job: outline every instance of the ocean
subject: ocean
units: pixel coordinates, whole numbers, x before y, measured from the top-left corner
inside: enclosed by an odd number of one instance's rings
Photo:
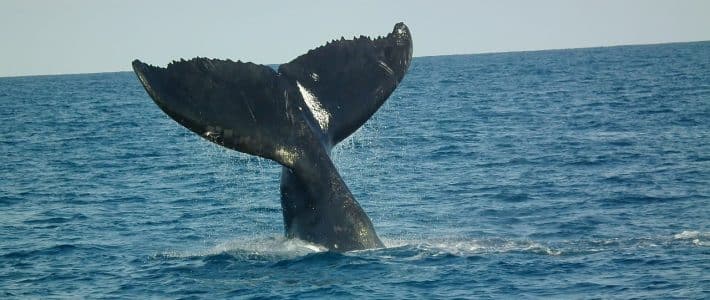
[[[333,150],[334,161],[347,184],[371,219],[387,248],[343,253],[324,252],[304,242],[284,239],[279,196],[279,164],[232,151],[205,141],[168,118],[150,99],[132,72],[0,78],[0,298],[178,298],[182,299],[247,298],[443,298],[574,299],[579,298],[710,299],[710,42],[687,43],[415,58],[405,79],[383,107],[360,130]]]

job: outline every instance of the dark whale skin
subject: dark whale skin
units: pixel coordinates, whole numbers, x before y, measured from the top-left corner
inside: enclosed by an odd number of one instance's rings
[[[330,158],[331,149],[355,131],[375,113],[402,80],[411,62],[412,44],[410,30],[402,23],[398,23],[387,36],[374,39],[362,36],[351,40],[339,39],[314,49],[279,67],[277,72],[267,66],[237,61],[202,58],[172,62],[165,68],[152,66],[137,60],[133,61],[133,68],[144,88],[158,106],[175,121],[208,140],[234,150],[274,160],[283,165],[281,184],[281,200],[286,236],[311,242],[339,252],[384,247],[368,216],[355,199]]]

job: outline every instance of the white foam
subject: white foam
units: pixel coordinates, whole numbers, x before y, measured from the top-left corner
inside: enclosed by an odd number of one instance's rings
[[[318,123],[322,130],[327,130],[331,116],[329,112],[323,108],[317,97],[314,96],[309,90],[305,88],[297,81],[297,85],[302,96],[311,113]]]
[[[706,246],[710,245],[710,242],[707,240],[710,239],[710,232],[690,231],[682,231],[682,232],[674,235],[673,238],[677,240],[690,240],[694,245],[699,246]]]
[[[700,232],[698,231],[681,231],[683,232],[674,235],[674,239],[694,239],[699,237],[700,236]]]
[[[402,240],[382,239],[387,248],[405,247],[412,246],[430,254],[420,254],[425,256],[430,255],[434,255],[449,254],[457,256],[465,256],[492,253],[523,252],[527,252],[553,256],[563,255],[563,251],[534,241],[524,240],[519,241],[511,240],[467,240],[453,239],[431,240],[416,240],[406,241]]]
[[[266,259],[286,259],[303,256],[311,253],[324,252],[328,250],[324,247],[297,239],[288,239],[284,237],[265,237],[254,239],[239,239],[226,241],[218,244],[210,248],[194,251],[186,251],[182,252],[176,251],[168,251],[158,254],[159,256],[176,258],[203,257],[216,255],[224,253],[238,257],[242,257],[247,256],[252,257],[256,256]]]

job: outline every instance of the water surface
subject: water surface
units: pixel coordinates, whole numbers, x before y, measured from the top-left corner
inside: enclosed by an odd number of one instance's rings
[[[304,242],[284,240],[279,198],[279,166],[272,162],[223,149],[199,138],[168,118],[154,105],[131,72],[0,79],[0,298],[52,297],[191,298],[265,297],[428,298],[710,298],[710,55],[710,42],[695,43],[415,58],[408,76],[385,105],[361,130],[334,150],[334,160],[346,182],[370,217],[388,248],[339,254],[326,252]]]

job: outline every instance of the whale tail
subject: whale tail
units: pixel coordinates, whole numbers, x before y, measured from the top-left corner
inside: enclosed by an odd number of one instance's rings
[[[385,101],[401,81],[411,61],[412,51],[411,35],[405,24],[399,22],[386,37],[374,39],[363,37],[347,40],[332,41],[280,66],[277,72],[267,66],[237,61],[197,58],[170,63],[166,68],[155,67],[137,60],[133,61],[133,68],[143,86],[158,106],[175,121],[208,140],[231,149],[277,161],[290,171],[305,199],[298,203],[300,212],[304,205],[311,207],[307,217],[298,212],[292,220],[286,220],[287,231],[291,224],[300,231],[293,236],[324,245],[330,249],[347,250],[382,246],[369,220],[342,180],[329,157],[330,149],[360,127]],[[289,208],[284,205],[284,217]]]
[[[358,129],[385,101],[403,78],[411,61],[412,51],[411,35],[406,25],[400,23],[385,37],[374,39],[362,37],[351,40],[337,40],[312,50],[279,67],[277,72],[270,67],[247,62],[201,58],[171,62],[166,68],[150,66],[138,60],[133,61],[133,68],[148,93],[162,110],[176,121],[204,138],[231,149],[274,160],[291,168],[290,158],[279,154],[285,149],[297,147],[309,130],[329,145],[334,145]]]

